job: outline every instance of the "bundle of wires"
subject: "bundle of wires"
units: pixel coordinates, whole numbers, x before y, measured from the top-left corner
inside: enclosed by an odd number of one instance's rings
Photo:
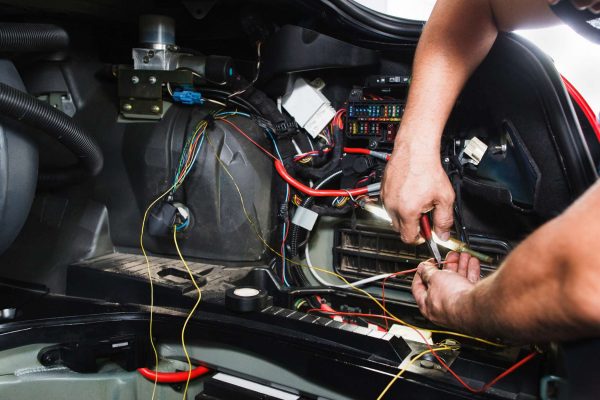
[[[173,184],[170,191],[171,196],[180,188],[194,165],[202,147],[204,139],[204,133],[208,125],[208,121],[203,118],[196,126],[193,132],[188,138],[182,151],[179,161],[178,167],[175,173]]]
[[[348,288],[352,289],[368,298],[383,311],[384,315],[368,314],[362,314],[359,316],[366,316],[376,318],[386,319],[413,329],[421,336],[420,330],[425,330],[434,333],[464,338],[496,347],[500,348],[504,347],[504,345],[480,338],[456,332],[441,330],[419,328],[399,318],[391,312],[369,292],[358,287],[354,284],[349,282],[342,276],[328,269],[311,265],[309,266],[290,259],[270,246],[259,230],[257,226],[248,213],[242,193],[237,183],[225,164],[218,156],[214,148],[214,154],[222,168],[229,177],[238,194],[243,211],[249,223],[257,236],[265,246],[269,250],[279,257],[285,258],[288,263],[296,267],[305,268],[336,277],[344,282]],[[486,384],[479,388],[474,388],[467,383],[443,361],[435,351],[450,350],[454,349],[447,349],[435,348],[428,344],[426,339],[422,338],[428,347],[428,350],[417,357],[417,359],[430,352],[446,370],[466,389],[473,393],[482,393],[486,391],[500,380],[536,356],[537,351],[534,351],[519,361],[492,380]],[[229,121],[224,121],[231,125],[244,136],[262,149],[271,158],[276,159],[275,156],[254,142],[249,136],[233,123]],[[383,397],[389,388],[397,378],[403,374],[406,369],[402,369],[396,377],[381,394],[379,398]],[[332,315],[350,315],[355,313],[342,313],[334,311],[327,311]],[[387,275],[390,276],[414,272],[409,270]]]
[[[140,245],[146,264],[150,287],[150,304],[149,337],[154,356],[155,364],[158,368],[158,354],[154,340],[153,332],[154,288],[150,261],[144,246],[144,233],[148,215],[155,205],[167,196],[171,199],[184,182],[195,164],[202,148],[210,119],[223,120],[234,115],[242,115],[250,118],[250,115],[233,111],[220,111],[209,115],[198,123],[190,136],[186,140],[173,181],[172,185],[150,203],[143,216],[142,225],[140,233]],[[185,227],[186,222],[173,226],[173,241],[178,255],[189,275],[192,282],[198,293],[197,301],[189,313],[183,325],[181,335],[182,347],[188,363],[189,368],[185,382],[183,397],[185,400],[192,376],[200,376],[208,370],[202,366],[192,370],[192,364],[185,343],[185,331],[188,323],[195,312],[201,300],[201,292],[190,269],[181,252],[177,240],[177,232]],[[157,381],[166,382],[172,379],[180,379],[179,376],[171,376],[167,373],[162,373],[141,369],[140,373],[155,380],[151,399],[155,399]]]
[[[210,144],[207,129],[209,124],[207,120],[203,120],[198,123],[193,133],[186,141],[172,185],[150,204],[144,215],[140,237],[140,242],[147,264],[151,290],[150,339],[155,355],[155,361],[158,366],[158,356],[152,335],[153,291],[151,270],[149,261],[143,245],[143,238],[146,219],[150,210],[162,199],[169,194],[173,195],[181,186],[194,166],[206,137],[206,141]],[[250,216],[246,208],[242,193],[233,176],[219,157],[213,147],[215,157],[234,185],[239,196],[243,212],[258,237],[265,246],[282,260],[282,280],[287,284],[285,272],[288,263],[295,266],[317,271],[339,278],[350,288],[368,297],[385,313],[378,318],[388,319],[417,330],[420,329],[395,316],[382,304],[368,292],[347,281],[343,276],[324,268],[304,265],[286,257],[284,243],[279,251],[272,248],[262,235],[256,224]],[[237,115],[252,118],[248,114],[237,112],[218,112],[212,115],[215,121],[227,123],[275,161],[276,169],[284,164],[275,139],[270,131],[266,128],[266,135],[272,139],[277,157],[254,140],[234,123],[226,119],[230,116]],[[536,353],[532,353],[514,366],[480,389],[474,389],[467,384],[446,365],[442,364],[464,387],[475,393],[485,391],[501,378],[532,358]],[[454,332],[438,330],[429,330],[433,333],[445,334],[467,338],[495,346],[500,346],[494,342]],[[351,196],[351,191],[344,190],[326,192],[330,197],[341,196]],[[182,344],[186,353],[184,338],[185,326],[193,314],[194,308],[186,320],[182,332]],[[344,112],[338,112],[333,122],[339,127],[342,123],[341,118]],[[283,225],[283,233],[282,238],[285,243],[289,223],[287,219]],[[290,187],[286,184],[286,203],[290,200]],[[430,347],[428,351],[438,358],[435,351],[443,349]],[[190,370],[186,384],[186,390],[191,376],[191,364],[188,359]],[[324,191],[316,190],[314,195],[325,195]],[[176,233],[174,233],[175,246],[178,248],[176,240]],[[401,375],[406,369],[402,369],[397,376]],[[188,267],[179,251],[183,263]],[[443,363],[440,357],[439,362]]]

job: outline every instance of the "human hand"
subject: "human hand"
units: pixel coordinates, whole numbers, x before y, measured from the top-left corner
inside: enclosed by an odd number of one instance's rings
[[[571,3],[579,10],[588,10],[595,14],[600,14],[600,0],[571,0]],[[562,0],[548,0],[549,4],[553,5],[557,3]]]
[[[433,227],[436,234],[443,240],[447,240],[453,223],[453,205],[455,194],[447,176],[441,165],[438,154],[429,156],[419,151],[411,151],[408,145],[399,144],[394,151],[386,167],[382,184],[382,197],[385,208],[391,218],[395,230],[399,232],[403,242],[413,244],[419,242],[419,219],[423,213],[433,210]]]
[[[422,314],[434,323],[444,326],[455,328],[460,328],[458,317],[461,312],[460,301],[464,299],[479,280],[480,276],[480,265],[479,260],[466,253],[449,252],[442,270],[438,269],[435,265],[429,262],[421,262],[413,279],[412,288],[413,295]]]
[[[586,9],[596,14],[600,14],[600,0],[571,0],[575,7],[580,10],[584,10]]]

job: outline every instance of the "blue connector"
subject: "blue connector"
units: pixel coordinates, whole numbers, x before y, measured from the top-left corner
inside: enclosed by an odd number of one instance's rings
[[[204,100],[202,97],[201,93],[187,90],[177,91],[173,93],[172,97],[174,102],[190,105],[197,104],[203,104]]]

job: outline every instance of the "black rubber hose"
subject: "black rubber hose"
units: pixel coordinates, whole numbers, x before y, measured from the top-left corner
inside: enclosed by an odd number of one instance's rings
[[[68,47],[69,43],[69,37],[65,30],[57,26],[48,24],[0,23],[0,51],[9,52],[41,52],[62,50]]]
[[[26,125],[44,132],[54,137],[74,154],[80,162],[76,166],[59,170],[51,173],[40,173],[39,178],[39,184],[43,187],[55,187],[75,183],[87,177],[94,176],[100,172],[103,166],[103,156],[101,150],[92,137],[88,134],[70,117],[46,103],[30,95],[0,82],[0,115],[17,120]]]

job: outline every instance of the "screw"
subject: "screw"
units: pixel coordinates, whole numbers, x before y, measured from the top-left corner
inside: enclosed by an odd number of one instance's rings
[[[445,162],[443,163],[449,163],[450,162],[450,158],[449,157],[445,157],[443,161]]]
[[[47,353],[42,356],[42,364],[46,365],[50,365],[56,362],[56,357],[51,353]]]
[[[151,84],[155,84],[157,82],[157,78],[155,76],[151,76],[148,78],[148,82]]]
[[[148,62],[149,64],[149,58],[148,56],[144,56],[143,59],[143,63],[147,64]]]
[[[131,77],[131,80],[132,84],[135,84],[139,83],[139,77],[134,75],[134,76]]]
[[[160,111],[160,107],[158,105],[154,105],[151,107],[151,111],[154,113],[159,113]]]
[[[432,361],[426,360],[421,360],[420,362],[420,366],[423,368],[429,369],[433,369],[434,368],[434,364]]]
[[[131,111],[133,107],[131,104],[127,103],[126,103],[122,105],[122,109],[125,111]]]
[[[505,144],[501,144],[503,145],[497,145],[492,147],[492,150],[493,154],[498,154],[505,153],[507,150],[507,145]]]

